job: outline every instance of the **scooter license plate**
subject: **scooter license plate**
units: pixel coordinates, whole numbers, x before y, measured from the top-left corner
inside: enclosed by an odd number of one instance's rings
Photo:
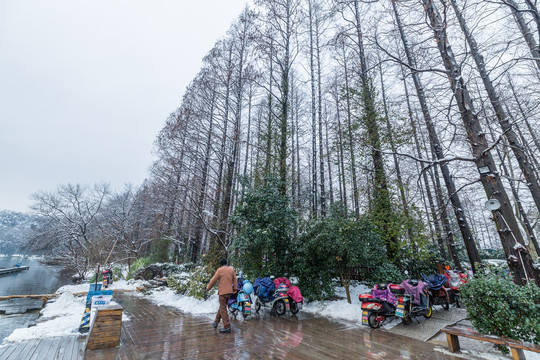
[[[368,323],[368,313],[367,311],[363,311],[362,314],[362,324],[367,325]]]
[[[398,318],[399,317],[403,318],[404,316],[405,311],[404,306],[403,304],[398,304],[395,314]]]
[[[284,299],[285,304],[286,306],[286,310],[290,310],[290,306],[289,299]]]

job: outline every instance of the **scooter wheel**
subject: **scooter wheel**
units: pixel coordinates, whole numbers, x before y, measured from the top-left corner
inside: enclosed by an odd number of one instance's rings
[[[278,300],[280,301],[275,302],[274,307],[275,311],[278,316],[284,315],[286,311],[286,309],[285,302],[282,300]]]
[[[412,320],[410,316],[409,315],[405,315],[402,319],[402,323],[405,325],[407,325],[411,324]]]
[[[426,312],[423,316],[426,318],[431,318],[432,314],[432,306],[433,305],[429,304],[428,305]]]
[[[447,302],[443,302],[442,305],[443,309],[445,310],[449,310],[449,304]]]
[[[298,305],[295,301],[291,300],[290,305],[290,310],[293,315],[298,313],[299,310]]]
[[[259,300],[257,299],[256,303],[255,304],[255,309],[258,314],[261,308],[261,304]]]
[[[456,296],[455,300],[457,308],[461,308],[460,300],[459,297]]]
[[[380,327],[381,325],[382,324],[377,321],[377,314],[373,312],[369,314],[368,320],[368,324],[371,328],[376,329]]]

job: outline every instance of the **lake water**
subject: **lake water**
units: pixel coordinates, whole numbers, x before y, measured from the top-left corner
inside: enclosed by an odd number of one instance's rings
[[[38,258],[34,257],[16,256],[8,256],[0,254],[0,268],[5,268],[14,267],[18,262],[23,266],[29,266],[29,270],[24,270],[13,274],[0,275],[0,296],[17,295],[46,294],[54,293],[57,289],[64,285],[72,283],[70,277],[60,274],[61,267],[46,265],[40,263]],[[39,315],[39,310],[25,312],[27,307],[37,307],[30,304],[28,300],[21,299],[19,300],[0,301],[0,339],[0,343],[17,328],[30,326],[35,323]]]

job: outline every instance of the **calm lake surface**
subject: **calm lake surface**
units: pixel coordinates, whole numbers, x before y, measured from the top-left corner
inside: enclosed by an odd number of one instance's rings
[[[17,295],[44,294],[50,294],[55,292],[59,288],[64,285],[72,283],[69,276],[60,275],[61,267],[46,265],[40,263],[38,258],[34,257],[4,255],[0,254],[0,268],[5,268],[14,267],[18,262],[23,266],[30,266],[29,270],[24,270],[20,272],[4,275],[0,275],[0,296]],[[13,300],[9,302],[9,310],[6,311],[8,301],[0,301],[0,343],[16,329],[22,327],[27,327],[34,324],[39,316],[39,311],[26,311],[27,302],[23,299],[19,300]],[[17,309],[17,303],[21,303],[18,311]]]

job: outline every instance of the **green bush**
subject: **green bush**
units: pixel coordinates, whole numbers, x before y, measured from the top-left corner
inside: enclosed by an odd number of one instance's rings
[[[95,273],[94,274],[88,281],[90,283],[95,283],[96,281],[96,275],[98,275],[97,278],[97,282],[102,282],[103,280],[103,276],[100,272],[99,274]]]
[[[122,267],[118,266],[114,266],[112,269],[113,275],[113,279],[114,281],[119,280],[124,278],[123,274],[123,270]]]
[[[394,264],[390,263],[385,263],[380,266],[376,267],[374,271],[369,272],[365,272],[363,275],[364,280],[368,282],[371,285],[378,283],[389,283],[400,284],[404,280],[405,276]]]
[[[150,250],[150,257],[152,263],[166,263],[170,261],[169,256],[169,252],[170,240],[161,238],[162,239],[157,239],[152,242]]]
[[[461,288],[462,297],[466,305],[468,315],[475,327],[482,333],[500,336],[505,336],[513,339],[540,344],[540,288],[531,281],[525,286],[517,286],[509,276],[493,274],[477,275]],[[502,352],[509,352],[504,346]]]
[[[417,244],[414,250],[413,250],[411,245],[407,243],[401,250],[401,261],[400,266],[404,271],[406,270],[408,274],[407,278],[416,279],[422,279],[422,275],[431,275],[437,268],[437,263],[444,263],[444,260],[440,254],[440,251],[437,244]]]
[[[292,245],[292,241],[296,224],[296,211],[290,207],[290,199],[280,192],[281,183],[279,178],[271,175],[265,177],[264,185],[257,188],[251,188],[248,183],[248,191],[242,204],[236,207],[231,218],[231,222],[235,230],[236,236],[228,253],[238,254],[234,258],[234,263],[244,270],[246,275],[255,277],[260,276],[290,276],[291,265],[294,261]]]
[[[203,299],[205,293],[206,287],[213,275],[213,273],[205,266],[198,266],[191,270],[187,276],[182,276],[178,274],[171,275],[168,279],[167,283],[169,288],[173,289],[176,293],[191,296],[197,299]],[[215,291],[216,286],[208,293],[212,295]]]
[[[324,219],[314,221],[308,225],[306,230],[299,239],[295,247],[297,251],[294,255],[296,272],[298,276],[300,287],[307,300],[317,300],[331,297],[334,293],[332,279],[338,277],[350,300],[350,293],[351,269],[357,266],[376,267],[387,261],[384,243],[376,231],[372,223],[365,217],[356,219],[347,214],[344,207],[340,204],[334,204],[330,209],[329,216]]]
[[[138,270],[147,266],[149,266],[153,262],[151,257],[147,256],[147,257],[138,258],[131,266],[126,277],[127,280],[132,279],[137,270]]]

